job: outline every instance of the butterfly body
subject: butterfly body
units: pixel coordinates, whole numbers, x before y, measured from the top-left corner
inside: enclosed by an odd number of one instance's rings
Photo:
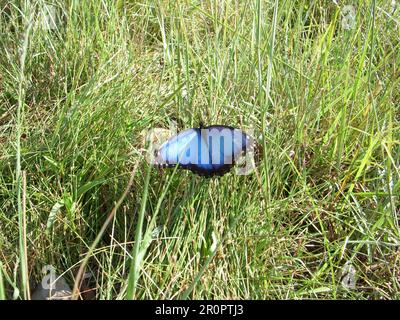
[[[165,142],[155,151],[155,164],[160,167],[174,167],[178,165],[180,169],[186,169],[200,175],[209,177],[217,175],[224,175],[232,168],[239,157],[253,148],[254,143],[252,138],[241,130],[229,126],[217,125],[213,125],[207,127],[193,128],[182,131]]]

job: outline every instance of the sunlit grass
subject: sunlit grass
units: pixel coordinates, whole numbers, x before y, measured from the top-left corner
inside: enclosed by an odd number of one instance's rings
[[[56,29],[45,29],[36,14],[44,8],[44,1],[0,1],[0,168],[0,299],[24,299],[29,297],[29,284],[41,281],[43,266],[53,265],[73,287],[80,266],[92,274],[89,286],[99,299],[204,299],[260,299],[317,298],[398,299],[400,275],[399,252],[399,180],[400,4],[394,5],[389,1],[264,1],[259,0],[183,1],[53,1],[57,14]],[[155,127],[168,128],[171,121],[176,121],[179,129],[217,123],[252,129],[263,147],[263,159],[254,175],[238,176],[231,173],[216,179],[204,179],[187,172],[149,168],[144,160],[146,132]],[[342,267],[349,262],[356,268],[356,287],[350,290],[342,285]],[[354,28],[343,29],[343,6],[354,5],[356,15]],[[23,185],[22,172],[26,172],[26,190]]]

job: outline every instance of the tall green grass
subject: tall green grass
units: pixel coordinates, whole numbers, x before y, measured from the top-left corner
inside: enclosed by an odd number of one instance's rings
[[[262,0],[180,1],[10,1],[2,0],[0,7],[0,121],[0,299],[29,299],[31,285],[41,281],[43,266],[53,265],[77,291],[84,271],[91,273],[88,287],[98,299],[285,299],[290,298],[399,299],[399,179],[400,5],[386,1],[266,1]],[[263,148],[263,158],[255,173],[245,176],[229,174],[217,179],[206,179],[178,170],[159,170],[148,166],[145,160],[147,131],[155,127],[167,128],[175,120],[179,129],[217,123],[253,130]],[[55,29],[45,29],[40,18],[48,3],[52,3],[57,13]],[[343,266],[351,263],[356,271],[356,288],[343,287]],[[353,5],[356,13],[354,28],[347,30],[342,27],[344,5]]]

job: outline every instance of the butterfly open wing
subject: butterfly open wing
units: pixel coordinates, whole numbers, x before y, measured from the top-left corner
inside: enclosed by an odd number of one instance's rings
[[[196,129],[188,129],[181,132],[175,136],[171,138],[161,145],[160,147],[156,152],[156,158],[155,160],[157,165],[163,167],[173,167],[179,164],[180,160],[190,148],[191,143],[197,139],[198,139],[198,133]]]
[[[215,125],[207,127],[187,129],[181,132],[164,143],[156,152],[156,165],[163,167],[173,167],[177,165],[182,169],[186,169],[203,176],[210,177],[216,175],[222,175],[228,172],[233,166],[238,157],[251,147],[252,141],[251,137],[242,131],[228,126]]]

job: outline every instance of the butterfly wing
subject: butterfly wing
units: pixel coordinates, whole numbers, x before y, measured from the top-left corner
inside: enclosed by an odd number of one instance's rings
[[[207,141],[210,152],[210,155],[213,159],[213,163],[217,165],[228,164],[233,164],[239,155],[246,152],[250,149],[252,145],[252,141],[251,137],[241,130],[229,126],[215,125],[207,127]]]
[[[235,161],[242,155],[253,151],[254,145],[254,139],[243,131],[239,129],[235,129],[234,131],[233,138],[233,150],[232,157],[233,155]]]
[[[217,143],[212,143],[209,145],[211,153],[213,157],[214,170],[216,174],[223,174],[230,170],[239,158],[249,152],[252,152],[254,145],[254,139],[243,131],[229,126],[216,125],[208,127],[210,136]]]
[[[188,150],[191,150],[191,145],[197,141],[199,137],[198,129],[194,128],[192,129],[188,129],[181,132],[168,140],[163,144],[159,148],[156,153],[156,164],[163,167],[173,167],[180,163],[181,159],[187,154]]]
[[[189,170],[203,176],[223,175],[230,170],[241,155],[251,149],[253,141],[251,137],[241,130],[229,126],[217,125],[207,127],[187,129],[166,141],[158,150],[156,154],[156,163],[163,167],[173,167],[179,164],[180,168]]]
[[[192,166],[191,170],[199,174],[207,176],[222,175],[231,169],[234,163],[232,155],[233,149],[233,135],[232,137],[233,129],[234,128],[226,126],[215,125],[207,127],[201,129],[201,148],[202,154],[201,161],[196,165]]]

